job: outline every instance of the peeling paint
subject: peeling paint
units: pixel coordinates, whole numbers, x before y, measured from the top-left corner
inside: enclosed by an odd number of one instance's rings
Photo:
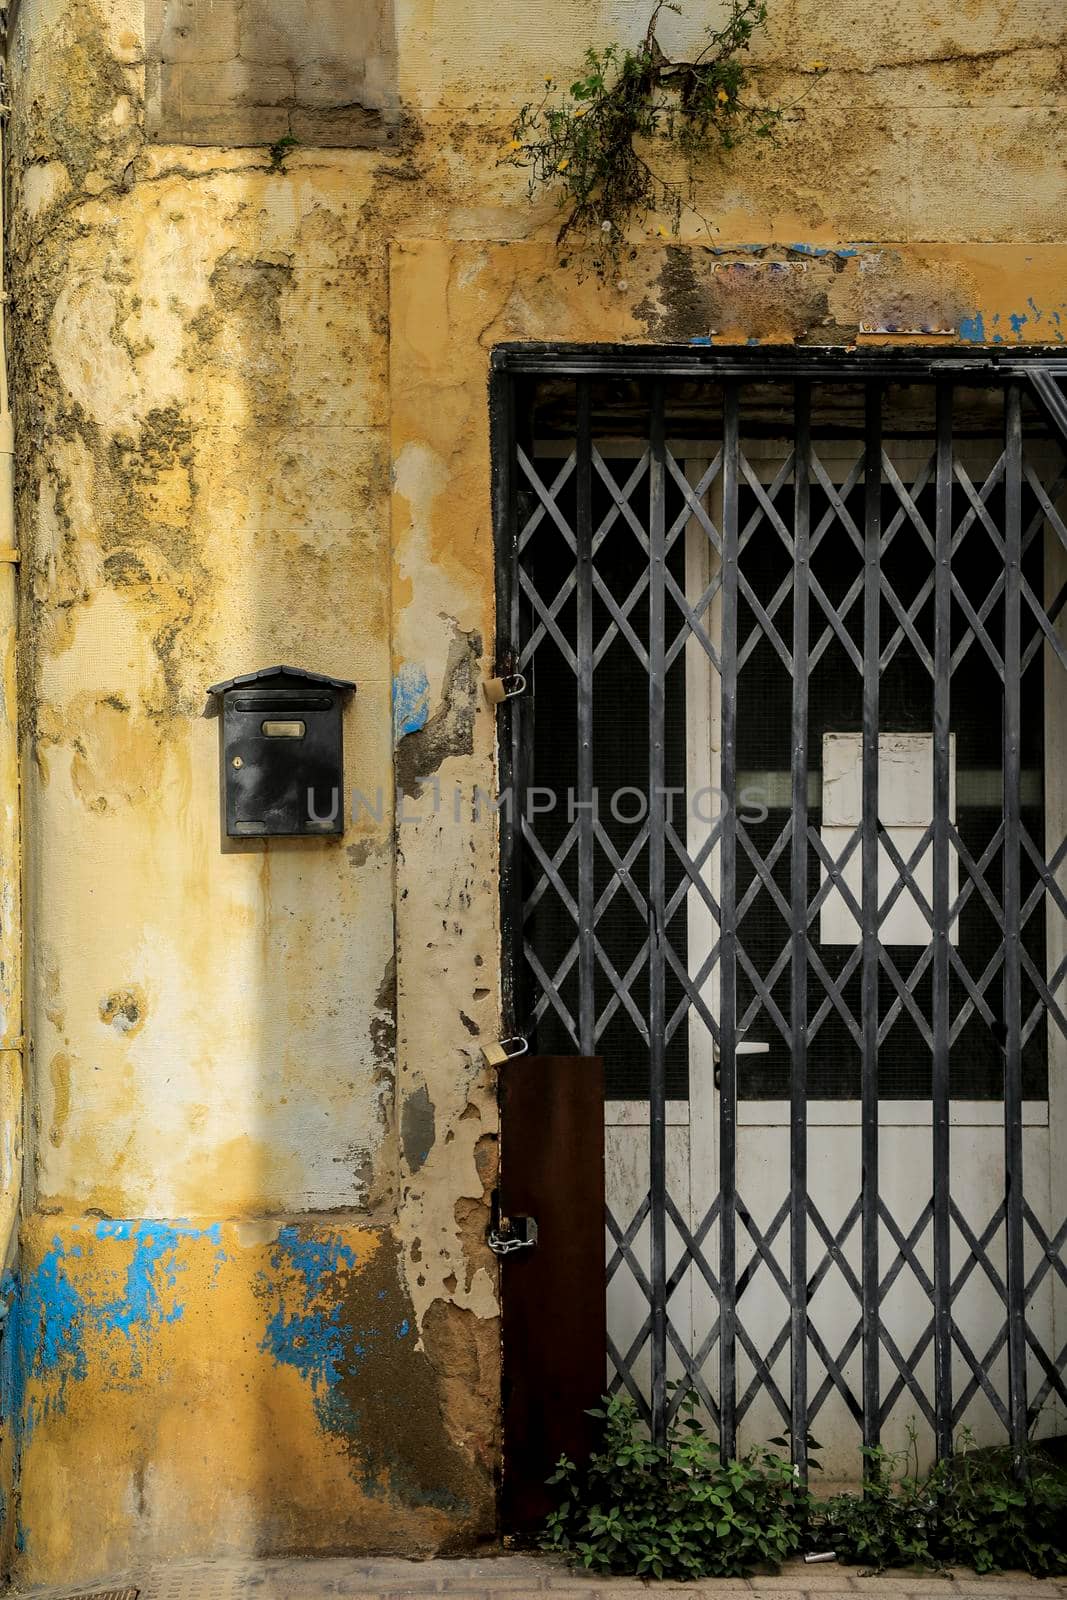
[[[373,1495],[393,1494],[449,1512],[468,1516],[482,1490],[463,1449],[471,1442],[445,1436],[435,1424],[442,1405],[433,1369],[413,1338],[413,1312],[398,1277],[398,1266],[384,1237],[362,1260],[326,1229],[313,1233],[292,1225],[282,1229],[270,1257],[270,1272],[261,1274],[257,1293],[271,1311],[261,1347],[276,1361],[294,1368],[310,1388],[320,1427],[340,1441],[363,1488]]]
[[[396,675],[393,682],[394,738],[399,739],[419,731],[425,726],[429,713],[429,684],[425,671],[416,664],[404,664]]]
[[[861,252],[857,246],[841,246],[835,247],[814,245],[805,243],[794,242],[785,247],[792,252],[817,258],[831,256],[842,261],[856,258]]]
[[[440,702],[434,711],[396,745],[397,786],[401,794],[417,798],[423,785],[450,756],[470,756],[473,752],[473,732],[479,665],[482,649],[481,635],[474,631],[465,631],[453,622],[452,632]]]
[[[425,1084],[406,1096],[402,1107],[401,1136],[407,1165],[412,1173],[418,1172],[427,1159],[435,1139],[435,1122],[434,1107]]]
[[[974,316],[964,317],[959,320],[958,333],[961,339],[969,342],[980,343],[986,343],[986,334],[983,314],[979,311]]]
[[[842,253],[813,246],[804,251],[791,245],[784,247],[782,256],[767,250],[757,258],[727,261],[674,246],[667,247],[657,278],[633,309],[652,339],[690,342],[721,335],[736,339],[746,333],[750,342],[761,339],[796,339],[830,322],[830,299],[836,280],[858,252]]]
[[[129,1037],[140,1031],[145,1022],[146,1002],[143,991],[138,988],[113,992],[100,1005],[100,1015],[102,1022],[114,1028],[116,1032]]]

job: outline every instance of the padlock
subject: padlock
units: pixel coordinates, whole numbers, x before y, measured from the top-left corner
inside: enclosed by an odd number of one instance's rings
[[[489,679],[484,682],[484,691],[487,702],[492,705],[499,704],[509,699],[516,698],[527,691],[527,679],[523,674],[518,673]]]
[[[482,1054],[486,1064],[491,1067],[498,1067],[510,1060],[516,1059],[526,1054],[529,1049],[529,1042],[519,1035],[511,1038],[495,1041],[482,1047]]]

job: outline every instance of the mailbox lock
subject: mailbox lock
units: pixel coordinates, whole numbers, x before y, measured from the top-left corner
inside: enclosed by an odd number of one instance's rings
[[[242,757],[238,755],[233,758],[232,764],[235,769],[240,769],[244,765]]]

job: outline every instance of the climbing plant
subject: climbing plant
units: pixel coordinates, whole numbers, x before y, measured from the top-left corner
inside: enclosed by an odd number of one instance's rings
[[[544,188],[554,193],[563,214],[558,243],[594,243],[601,262],[616,264],[625,250],[628,230],[659,214],[667,220],[660,233],[677,232],[687,211],[710,231],[713,225],[694,204],[693,157],[726,152],[748,138],[771,140],[791,107],[764,103],[754,93],[748,54],[753,35],[767,24],[767,0],[732,0],[724,25],[706,30],[702,47],[691,60],[671,60],[660,46],[657,31],[663,11],[682,12],[677,0],[656,0],[643,38],[634,49],[614,43],[586,50],[582,73],[566,90],[547,77],[541,99],[523,106],[513,126],[506,160],[528,170],[530,198]],[[807,69],[816,79],[827,69],[815,61]]]

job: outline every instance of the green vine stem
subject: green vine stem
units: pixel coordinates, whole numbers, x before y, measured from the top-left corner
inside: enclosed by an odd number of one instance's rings
[[[682,12],[677,0],[656,0],[644,37],[635,49],[613,44],[585,50],[583,74],[562,95],[549,77],[541,101],[523,106],[514,123],[505,160],[528,171],[531,200],[542,188],[553,192],[564,215],[557,237],[559,244],[583,242],[597,246],[597,268],[619,264],[630,229],[656,216],[666,217],[671,233],[678,234],[684,213],[692,214],[709,233],[715,226],[695,207],[692,167],[693,158],[730,150],[747,138],[772,140],[791,106],[769,105],[747,98],[752,69],[746,56],[754,33],[766,25],[767,0],[730,0],[730,13],[722,28],[707,30],[704,45],[692,60],[671,60],[656,38],[662,12]],[[660,170],[659,158],[671,146],[686,159],[687,174],[682,180]],[[807,69],[818,79],[827,68],[815,61]]]

